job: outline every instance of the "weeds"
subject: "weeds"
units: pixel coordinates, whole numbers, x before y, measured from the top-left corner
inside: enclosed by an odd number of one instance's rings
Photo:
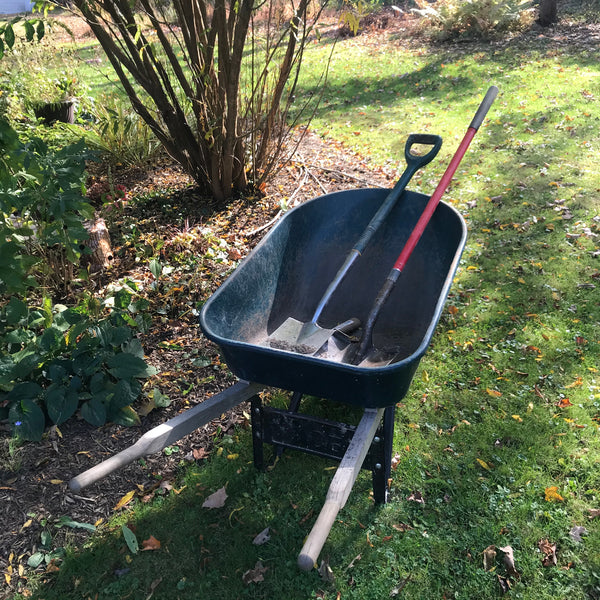
[[[89,118],[85,127],[76,129],[83,136],[89,146],[100,153],[103,158],[111,163],[129,166],[140,166],[157,157],[161,150],[160,144],[149,127],[133,109],[125,101],[114,95],[105,95],[95,100],[89,111]]]
[[[472,0],[464,2],[452,0],[439,0],[431,4],[424,0],[417,0],[418,9],[412,10],[423,17],[425,22],[421,25],[428,34],[435,32],[437,37],[441,39],[462,38],[487,40],[504,36],[510,33],[518,33],[529,29],[534,19],[534,9],[531,2],[493,0]]]

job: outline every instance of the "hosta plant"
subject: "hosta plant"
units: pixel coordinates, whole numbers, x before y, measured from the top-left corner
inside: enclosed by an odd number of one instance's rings
[[[0,312],[0,417],[8,418],[16,435],[24,440],[40,441],[47,424],[61,425],[78,411],[81,417],[94,426],[100,426],[109,421],[127,425],[139,424],[139,418],[131,406],[141,392],[140,380],[156,373],[155,369],[146,363],[140,341],[134,336],[132,294],[122,289],[115,296],[113,309],[107,315],[98,317],[89,311],[89,302],[74,308],[51,304],[47,299],[38,308],[31,308],[22,300],[13,297]]]

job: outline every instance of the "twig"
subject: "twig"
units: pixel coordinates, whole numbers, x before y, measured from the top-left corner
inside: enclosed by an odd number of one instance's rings
[[[410,574],[400,583],[400,585],[395,588],[394,587],[390,593],[390,596],[397,596],[404,588],[409,581],[411,577],[412,573],[408,573]]]
[[[385,188],[387,187],[360,177],[355,176],[351,174],[335,169],[316,165],[309,165],[312,167],[317,168],[323,171],[336,174],[346,178],[348,178],[376,187],[381,188]]]
[[[306,165],[306,163],[304,159],[300,153],[298,153],[298,154],[301,159],[303,164],[306,171],[315,181],[319,186],[324,193],[325,194],[329,193],[328,192],[327,190],[316,176],[312,172]]]
[[[300,191],[305,184],[308,178],[309,174],[308,169],[307,170],[305,166],[303,169],[304,170],[304,174],[302,179],[300,183],[289,198],[290,207],[293,207],[297,204],[291,202],[293,199]]]
[[[272,219],[267,223],[249,232],[244,233],[244,237],[248,238],[253,236],[268,228],[273,224],[279,219],[283,212],[282,210],[279,210],[273,219]]]
[[[93,503],[96,503],[97,501],[98,500],[94,498],[90,498],[79,495],[72,493],[71,492],[71,496],[82,501]]]
[[[320,181],[309,169],[305,167],[308,173],[315,181],[319,186],[324,193],[326,194],[329,192],[328,191],[323,185]]]

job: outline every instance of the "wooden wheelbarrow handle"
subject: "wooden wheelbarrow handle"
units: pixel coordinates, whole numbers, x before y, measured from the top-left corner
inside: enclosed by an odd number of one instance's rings
[[[366,409],[342,460],[330,485],[324,505],[315,523],[304,544],[297,561],[299,568],[305,571],[310,571],[315,565],[322,548],[336,519],[338,513],[345,504],[372,442],[384,412],[384,408],[377,409]]]
[[[78,491],[96,482],[111,473],[141,457],[158,452],[167,446],[177,441],[237,405],[247,400],[264,389],[265,385],[244,381],[240,381],[232,386],[147,432],[136,443],[108,459],[73,478],[69,483],[70,490]]]

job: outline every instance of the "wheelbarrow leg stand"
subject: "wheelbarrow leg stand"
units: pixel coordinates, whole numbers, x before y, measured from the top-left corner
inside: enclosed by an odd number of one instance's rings
[[[263,408],[261,399],[259,395],[256,395],[251,398],[251,419],[252,431],[253,453],[253,459],[255,467],[259,470],[264,470],[264,455],[263,438],[262,415]]]
[[[373,493],[375,503],[380,504],[387,502],[388,484],[391,473],[391,465],[393,441],[395,410],[395,406],[390,406],[385,409],[381,425],[378,430],[371,449],[372,455],[371,466],[373,481]]]
[[[284,448],[291,449],[335,460],[341,461],[357,427],[297,412],[301,394],[295,392],[292,398],[293,405],[287,410],[280,410],[263,405],[260,397],[256,395],[251,400],[251,415],[254,463],[256,468],[261,470],[265,467],[264,450],[264,443],[274,445],[278,456]],[[361,468],[372,470],[372,476],[374,501],[379,504],[387,501],[388,480],[390,476],[394,425],[394,406],[385,409],[383,417]]]

